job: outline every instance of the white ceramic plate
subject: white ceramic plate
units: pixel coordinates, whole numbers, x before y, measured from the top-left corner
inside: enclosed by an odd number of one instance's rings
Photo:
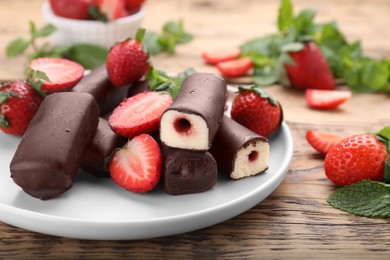
[[[227,220],[251,208],[263,200],[277,188],[286,175],[293,153],[293,145],[291,133],[287,125],[283,123],[280,131],[270,139],[271,152],[268,171],[260,175],[236,181],[221,177],[214,188],[206,192],[195,194],[172,196],[165,194],[159,186],[149,194],[135,194],[121,188],[109,179],[102,179],[91,176],[83,172],[79,173],[74,185],[68,192],[57,198],[47,201],[38,200],[24,193],[10,178],[9,164],[20,139],[0,132],[0,220],[6,223],[29,230],[52,235],[82,239],[116,240],[127,239],[140,239],[172,235],[204,228]]]

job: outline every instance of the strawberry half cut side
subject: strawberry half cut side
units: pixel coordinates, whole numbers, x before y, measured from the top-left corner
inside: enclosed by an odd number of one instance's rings
[[[333,133],[310,130],[306,132],[306,138],[309,144],[316,150],[320,153],[325,155],[328,151],[338,143],[348,137],[345,135],[341,135]]]
[[[135,193],[145,193],[150,191],[158,184],[161,174],[161,170],[162,158],[161,151],[156,141],[149,135],[145,134],[141,134],[132,139],[121,149],[115,151],[110,162],[109,167],[111,178],[120,186]]]
[[[205,62],[212,65],[215,65],[221,62],[232,60],[239,58],[241,51],[238,47],[234,49],[225,49],[209,51],[206,51],[202,53],[202,57]]]
[[[336,108],[350,99],[351,95],[351,91],[347,90],[327,90],[311,89],[307,89],[305,93],[306,100],[308,105],[313,108],[318,109],[332,109]]]
[[[132,137],[144,133],[151,133],[158,129],[161,116],[164,111],[172,104],[173,100],[169,94],[165,92],[143,92],[124,100],[113,112],[109,119],[109,124],[115,133],[123,137]]]
[[[67,91],[71,89],[80,81],[84,74],[84,68],[79,64],[75,62],[65,59],[61,58],[37,58],[30,62],[29,66],[32,70],[44,72],[50,81],[51,82],[43,80],[43,83],[40,88],[48,94],[56,92]]]
[[[218,63],[216,66],[217,68],[223,76],[228,77],[241,77],[246,75],[253,66],[253,62],[252,59],[247,57],[242,57],[244,58],[240,58],[228,61]]]

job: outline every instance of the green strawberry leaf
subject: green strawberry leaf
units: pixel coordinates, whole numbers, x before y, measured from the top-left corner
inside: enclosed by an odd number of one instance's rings
[[[11,97],[15,97],[20,98],[21,96],[17,93],[13,91],[9,90],[5,91],[1,91],[0,94],[0,104],[5,103],[3,102],[9,101],[7,100]]]
[[[279,7],[277,24],[280,32],[284,32],[288,30],[292,25],[293,21],[293,7],[290,0],[282,0],[281,3],[280,7]]]
[[[338,189],[329,196],[327,200],[328,203],[335,208],[354,214],[362,216],[371,217],[390,218],[390,185],[379,182],[375,182],[370,180],[363,180],[363,181],[347,186],[342,187]]]
[[[27,48],[29,47],[30,41],[26,39],[22,38],[19,38],[12,41],[7,45],[6,50],[6,56],[10,58],[11,57],[15,57],[20,55],[24,53]]]
[[[8,128],[11,127],[9,123],[4,114],[0,114],[0,127],[4,128]]]
[[[384,179],[384,180],[386,183],[390,183],[390,158],[388,158],[385,163]],[[388,153],[389,155],[389,152]]]
[[[97,67],[105,62],[109,52],[109,50],[105,48],[99,46],[88,44],[77,44],[72,46],[67,50],[66,55],[67,58],[76,62],[82,65],[87,70],[96,68]]]
[[[30,67],[28,67],[26,72],[27,76],[27,81],[39,94],[44,95],[45,95],[45,91],[41,89],[43,82],[44,81],[50,82],[50,80],[46,74],[42,71],[36,70],[34,70]]]

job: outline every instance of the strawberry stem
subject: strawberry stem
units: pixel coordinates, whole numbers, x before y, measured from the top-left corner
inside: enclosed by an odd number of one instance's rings
[[[136,41],[142,43],[142,41],[146,31],[144,28],[139,28],[137,31],[135,39]]]

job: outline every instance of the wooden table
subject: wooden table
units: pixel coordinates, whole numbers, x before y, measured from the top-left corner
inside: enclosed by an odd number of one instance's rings
[[[132,241],[87,241],[56,237],[30,232],[0,222],[0,259],[23,258],[51,259],[56,258],[85,258],[105,259],[129,257],[144,259],[144,258],[243,259],[268,258],[277,259],[311,257],[318,258],[356,259],[360,258],[389,259],[390,247],[389,219],[374,219],[359,217],[334,209],[327,204],[326,198],[336,188],[324,175],[323,158],[314,151],[305,140],[306,130],[313,129],[348,134],[375,131],[386,125],[390,125],[390,100],[388,96],[377,94],[353,94],[352,99],[336,111],[315,111],[307,107],[302,93],[285,89],[279,86],[272,86],[267,90],[282,103],[285,110],[285,119],[293,134],[295,150],[288,174],[278,189],[265,200],[246,212],[225,222],[197,231],[169,237]],[[170,19],[184,18],[186,28],[196,36],[193,42],[179,47],[175,56],[161,55],[153,58],[154,67],[168,71],[177,72],[191,66],[199,71],[216,72],[214,68],[205,65],[199,56],[203,50],[235,46],[250,38],[275,31],[275,21],[279,1],[273,0],[254,1],[222,0],[193,0],[189,1],[171,0],[147,0],[147,16],[143,24],[145,28],[159,31],[162,24]],[[318,10],[318,21],[337,20],[339,25],[350,40],[362,39],[364,50],[373,56],[390,58],[390,2],[386,0],[365,1],[353,0],[294,0],[297,10],[310,7]],[[3,49],[11,39],[27,34],[29,19],[44,24],[39,9],[44,0],[0,0],[0,80],[23,78],[23,65],[26,58],[5,59]]]

